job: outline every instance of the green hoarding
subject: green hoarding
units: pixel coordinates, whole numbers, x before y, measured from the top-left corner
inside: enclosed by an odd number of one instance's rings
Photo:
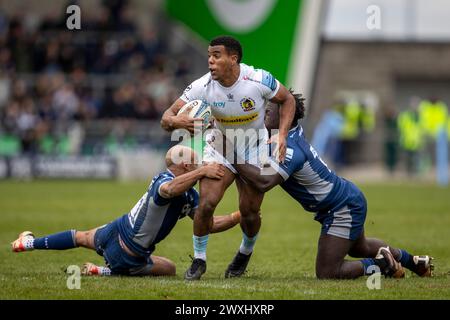
[[[166,10],[169,16],[184,24],[201,37],[207,41],[219,35],[231,35],[237,38],[243,45],[243,63],[270,71],[281,82],[286,83],[291,55],[294,46],[297,28],[301,15],[300,8],[303,0],[170,0],[166,0]]]

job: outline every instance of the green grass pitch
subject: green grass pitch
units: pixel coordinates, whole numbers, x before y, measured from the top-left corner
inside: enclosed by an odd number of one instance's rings
[[[38,236],[74,228],[84,230],[104,224],[127,212],[146,190],[146,183],[91,182],[77,181],[47,181],[25,182],[2,181],[0,187],[0,299],[364,299],[450,299],[450,190],[420,183],[412,184],[366,184],[360,186],[367,196],[369,209],[366,225],[366,235],[382,238],[393,246],[404,248],[415,254],[429,254],[435,257],[435,278],[424,279],[414,276],[408,271],[406,278],[401,280],[382,279],[380,290],[368,290],[365,279],[334,281],[316,280],[314,271],[315,257],[320,225],[278,187],[266,195],[262,209],[263,215],[261,232],[245,277],[238,279],[223,279],[224,270],[238,249],[241,239],[241,232],[239,226],[225,233],[210,236],[208,247],[208,269],[201,281],[188,283],[183,280],[183,273],[190,263],[189,254],[192,254],[192,221],[188,218],[181,220],[168,237],[158,245],[155,254],[168,257],[177,264],[177,276],[172,278],[82,277],[80,290],[68,290],[67,285],[67,276],[62,270],[69,265],[81,265],[85,260],[100,264],[104,260],[94,252],[82,248],[66,251],[38,251],[15,254],[10,251],[10,243],[21,231],[31,230]],[[216,214],[228,213],[237,209],[236,187],[232,186],[217,209]]]

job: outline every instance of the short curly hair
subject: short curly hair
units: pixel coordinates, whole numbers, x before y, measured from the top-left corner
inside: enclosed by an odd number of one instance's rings
[[[295,113],[292,124],[295,125],[297,124],[298,120],[303,119],[305,116],[305,103],[304,103],[306,99],[301,95],[303,94],[294,93],[293,89],[291,88],[290,87],[289,91],[293,96],[295,100]]]
[[[236,39],[230,36],[219,36],[213,39],[212,39],[209,45],[211,46],[215,46],[222,45],[224,46],[228,54],[235,54],[239,57],[238,58],[237,62],[240,63],[242,59],[243,56],[242,47],[239,41]]]

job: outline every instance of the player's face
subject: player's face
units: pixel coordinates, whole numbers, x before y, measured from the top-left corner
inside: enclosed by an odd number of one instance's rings
[[[232,68],[233,64],[236,64],[237,59],[237,55],[230,55],[222,44],[217,46],[208,46],[208,64],[211,75],[213,80],[219,81],[225,78],[232,72]]]
[[[270,131],[271,130],[278,129],[279,127],[279,107],[278,105],[271,102],[269,102],[266,107],[265,116],[265,124],[266,128]]]

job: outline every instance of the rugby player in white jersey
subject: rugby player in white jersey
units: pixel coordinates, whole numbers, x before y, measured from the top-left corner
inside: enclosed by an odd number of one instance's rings
[[[239,207],[241,214],[241,225],[243,237],[239,250],[225,272],[225,277],[236,277],[242,275],[245,271],[255,244],[261,224],[260,209],[264,194],[242,181],[233,167],[234,153],[258,166],[260,158],[265,156],[268,147],[267,143],[268,135],[264,123],[265,106],[269,101],[278,104],[280,116],[278,150],[279,160],[284,161],[286,149],[286,139],[295,111],[295,100],[288,90],[267,71],[254,68],[242,63],[242,47],[236,39],[228,36],[221,36],[212,40],[208,48],[208,60],[209,72],[189,85],[184,92],[164,114],[161,121],[162,127],[169,131],[181,128],[194,132],[194,122],[202,119],[193,119],[184,114],[177,114],[181,107],[190,101],[200,99],[210,105],[216,128],[211,135],[205,148],[204,162],[222,162],[227,168],[225,176],[220,180],[204,178],[200,180],[200,204],[194,219],[194,259],[185,274],[186,280],[198,280],[206,270],[206,249],[215,209],[229,185],[236,179],[239,195]]]

